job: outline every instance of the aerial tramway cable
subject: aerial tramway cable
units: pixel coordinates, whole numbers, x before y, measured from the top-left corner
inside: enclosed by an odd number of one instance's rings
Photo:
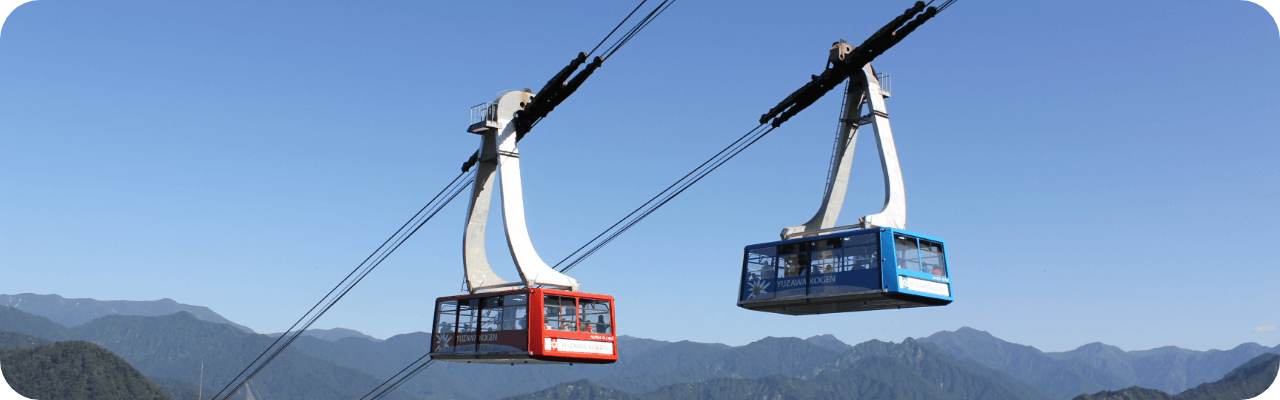
[[[629,18],[635,14],[648,0],[642,0],[632,12],[630,13],[608,34],[589,52],[588,51],[588,56],[594,55],[595,51],[599,49],[617,30],[621,28]]]
[[[376,387],[359,400],[378,400],[392,392],[409,379],[411,379],[426,368],[435,363],[435,359],[430,359],[423,362],[430,354],[429,352],[413,362]]]
[[[401,245],[454,198],[475,179],[473,175],[465,172],[460,174],[443,189],[399,229],[296,322],[228,383],[225,387],[211,398],[216,399],[224,393],[228,393],[222,399],[227,399],[263,369],[325,313]],[[308,321],[300,327],[304,320]]]
[[[770,132],[775,128],[766,124],[761,124],[739,138],[685,175],[588,242],[557,263],[554,267],[558,267],[573,258],[560,272],[565,272],[577,265],[591,255],[680,194]],[[582,252],[576,259],[572,257]],[[590,247],[585,253],[581,251]]]
[[[620,48],[628,42],[633,37],[646,27],[658,16],[668,8],[674,4],[675,0],[665,0],[656,7],[643,19],[634,26],[631,30],[608,49],[604,51],[608,54],[603,57],[606,60],[612,56]]]

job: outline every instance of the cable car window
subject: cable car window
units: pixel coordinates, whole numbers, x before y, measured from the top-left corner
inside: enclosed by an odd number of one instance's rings
[[[872,233],[873,234],[859,234],[842,238],[843,243],[843,247],[849,247],[869,245],[873,246],[877,244],[878,239],[876,234]]]
[[[458,309],[458,333],[472,333],[476,332],[479,303],[479,299],[469,299],[467,300],[461,300]]]
[[[809,251],[810,243],[806,242],[802,242],[798,243],[792,243],[780,245],[777,246],[777,250],[778,254],[792,254]]]
[[[780,257],[782,264],[778,270],[778,278],[786,278],[802,276],[809,263],[810,253],[801,253],[799,254],[793,254]]]
[[[840,260],[842,257],[842,250],[838,248],[832,249],[815,251],[811,253],[810,274],[829,274],[842,271],[840,264]]]
[[[741,300],[751,300],[768,299],[773,297],[773,283],[776,273],[776,247],[771,246],[747,250],[744,281],[742,291]]]
[[[810,252],[787,255],[778,257],[780,263],[776,281],[775,299],[794,297],[802,297],[806,295],[808,287],[807,282],[807,272],[810,262]]]
[[[502,330],[523,330],[527,329],[527,316],[528,312],[527,299],[527,295],[523,294],[518,294],[514,295],[508,295],[503,298],[504,305],[503,309]]]
[[[450,347],[454,346],[453,339],[455,335],[455,329],[458,316],[458,311],[457,302],[453,300],[438,302],[438,308],[437,319],[435,329],[435,351],[451,351]]]
[[[895,241],[897,257],[897,268],[904,269],[920,272],[922,272],[917,240],[914,238],[900,235],[895,237]]]
[[[528,294],[513,294],[505,296],[503,301],[505,306],[520,305],[528,305]]]
[[[842,247],[841,238],[831,238],[827,239],[823,239],[813,242],[814,250],[824,250],[837,248]]]
[[[869,240],[849,240],[854,237],[845,238],[846,247],[842,248],[842,263],[843,271],[861,270],[879,268],[879,262],[878,247],[874,235],[858,235],[861,236],[870,236]],[[850,243],[856,243],[851,246]]]
[[[502,303],[503,298],[500,296],[482,298],[480,314],[480,328],[482,332],[493,332],[501,330],[503,322],[502,319],[503,310]]]
[[[608,334],[612,334],[610,312],[610,305],[607,300],[579,299],[579,306],[581,318],[580,331],[591,333]]]
[[[923,272],[939,276],[947,276],[944,254],[942,244],[924,240],[920,240],[920,248],[921,260]]]
[[[503,313],[502,330],[527,330],[527,316],[528,312],[527,305],[518,305],[516,306],[508,306],[503,308]]]
[[[575,299],[571,297],[567,297],[547,295],[544,299],[545,319],[545,325],[546,329],[565,331],[577,331],[577,318]]]

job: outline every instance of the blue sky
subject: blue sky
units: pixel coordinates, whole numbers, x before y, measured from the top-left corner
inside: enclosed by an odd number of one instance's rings
[[[743,245],[775,240],[780,229],[807,221],[820,201],[840,99],[830,94],[574,270],[585,290],[617,297],[619,333],[648,338],[744,344],[768,336],[834,335],[847,342],[902,339],[968,326],[1051,352],[1099,341],[1134,350],[1170,345],[1202,350],[1253,342],[1280,345],[1275,296],[1280,157],[1276,157],[1280,46],[1276,23],[1260,6],[1244,1],[960,1],[875,62],[876,69],[893,75],[893,96],[888,102],[906,181],[908,229],[947,239],[957,302],[945,307],[803,317],[750,312],[734,306]],[[589,51],[635,4],[631,2],[372,2],[234,1],[212,2],[40,0],[18,7],[4,25],[0,54],[0,294],[37,293],[119,300],[171,299],[207,307],[260,332],[282,331],[450,180],[479,141],[465,131],[469,107],[508,89],[538,88],[579,51]],[[521,143],[528,222],[534,243],[547,261],[557,261],[751,127],[759,116],[822,68],[831,41],[859,42],[911,4],[908,2],[679,2],[627,45]],[[319,322],[316,327],[347,327],[379,337],[428,329],[433,298],[460,293],[463,200],[450,205]],[[861,141],[842,224],[878,210],[882,192],[873,141]],[[493,228],[491,258],[512,277],[499,230]]]

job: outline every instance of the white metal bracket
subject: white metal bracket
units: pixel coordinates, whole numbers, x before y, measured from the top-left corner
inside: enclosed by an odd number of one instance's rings
[[[881,85],[871,65],[867,64],[860,74],[853,74],[850,78],[845,100],[823,200],[816,215],[803,225],[783,229],[780,236],[784,239],[809,236],[845,228],[861,228],[886,227],[905,229],[906,215],[906,205],[903,178],[884,100],[888,93]],[[873,126],[880,157],[884,180],[885,201],[881,212],[860,218],[859,224],[837,228],[835,224],[844,202],[859,126],[868,124]],[[864,116],[859,115],[864,105],[868,106],[870,113]]]
[[[511,122],[515,113],[531,102],[533,94],[526,91],[510,91],[500,95],[486,114],[492,123],[488,127],[471,130],[481,136],[480,154],[476,166],[476,177],[471,195],[464,236],[464,266],[467,285],[472,293],[520,286],[529,287],[540,285],[576,291],[580,286],[576,280],[553,269],[544,262],[535,251],[528,233],[524,213],[516,130]],[[521,283],[512,283],[498,276],[488,261],[485,246],[485,234],[495,179],[500,181],[504,227],[509,251],[521,277]]]

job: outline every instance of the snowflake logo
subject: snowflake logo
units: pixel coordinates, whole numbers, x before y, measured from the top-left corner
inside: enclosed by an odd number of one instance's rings
[[[437,336],[437,340],[436,351],[442,351],[451,345],[453,335],[448,333],[442,333]]]
[[[760,279],[756,279],[748,282],[748,294],[747,299],[755,298],[768,293],[768,288],[771,284],[771,282]]]

